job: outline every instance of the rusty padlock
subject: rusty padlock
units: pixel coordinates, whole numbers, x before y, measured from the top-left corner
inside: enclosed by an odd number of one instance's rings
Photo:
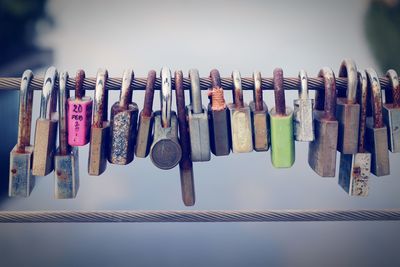
[[[269,115],[267,106],[263,100],[262,81],[261,72],[257,71],[253,73],[254,86],[253,91],[253,100],[249,104],[251,111],[252,128],[253,138],[253,145],[255,151],[267,151],[269,148],[269,123],[268,121]]]
[[[398,75],[393,69],[387,71],[386,75],[390,82],[390,89],[385,90],[386,102],[383,106],[383,119],[388,131],[388,138],[389,150],[394,153],[400,153],[400,87]]]
[[[144,158],[148,155],[151,142],[153,123],[154,117],[152,108],[153,104],[154,92],[154,87],[156,79],[156,71],[152,70],[148,72],[146,88],[145,93],[143,110],[139,113],[139,124],[137,132],[137,136],[135,149],[135,153],[137,157]]]
[[[132,102],[132,89],[131,85],[134,75],[132,70],[125,70],[123,76],[119,101],[114,104],[111,109],[110,130],[110,144],[108,156],[109,162],[114,164],[125,165],[131,162],[134,157],[134,147],[136,139],[137,122],[138,114],[138,107],[136,103]]]
[[[106,88],[106,83],[108,78],[108,74],[107,70],[100,69],[97,73],[96,83],[94,95],[93,116],[93,122],[91,128],[91,134],[89,151],[88,170],[89,175],[95,175],[97,176],[101,174],[105,171],[107,164],[107,153],[109,133],[109,123],[107,120],[107,112],[108,92]]]
[[[347,77],[347,89],[345,98],[339,97],[337,99],[336,113],[336,117],[339,123],[338,141],[337,148],[338,151],[344,154],[354,154],[357,152],[359,128],[359,123],[360,105],[356,101],[356,95],[358,79],[357,76],[357,70],[356,65],[354,61],[350,59],[345,59],[341,64],[339,71],[339,77]]]
[[[31,70],[26,70],[22,76],[20,87],[20,94],[18,128],[18,134],[17,143],[10,153],[9,187],[9,197],[28,197],[30,194],[35,184],[35,177],[32,175],[31,168],[33,148],[30,144],[31,125],[32,115],[33,90],[30,84],[33,78],[33,74]]]
[[[366,129],[366,148],[371,154],[371,172],[376,176],[384,176],[390,174],[390,168],[388,146],[388,141],[387,128],[383,122],[381,88],[378,76],[375,70],[369,68],[366,71],[368,80],[369,90],[371,96],[372,116],[367,118]]]
[[[351,196],[367,196],[369,191],[368,182],[368,178],[370,174],[371,162],[371,154],[365,151],[365,137],[366,127],[368,84],[367,77],[365,71],[360,71],[358,74],[358,85],[357,96],[360,106],[359,127],[358,148],[358,152],[354,154],[347,154],[341,153],[340,157],[339,174],[339,185]]]
[[[233,103],[228,103],[228,108],[230,112],[231,139],[232,151],[234,153],[244,153],[251,152],[253,149],[252,133],[251,120],[251,114],[250,107],[244,103],[243,98],[242,85],[240,73],[239,71],[233,71],[232,75],[233,87]]]
[[[208,114],[210,137],[210,144],[211,152],[216,156],[220,156],[229,155],[231,146],[230,141],[229,116],[228,110],[225,102],[223,89],[221,86],[221,81],[219,71],[215,69],[210,71],[210,76],[212,88],[208,90],[208,94],[210,101],[208,105]]]
[[[57,124],[58,122],[56,110],[57,102],[57,91],[56,82],[58,74],[56,68],[51,67],[46,71],[41,97],[40,117],[36,120],[35,139],[33,157],[33,161],[32,174],[36,176],[45,176],[52,172],[54,167],[54,159],[57,130]]]
[[[68,124],[69,122],[67,112],[69,105],[68,101],[69,97],[69,91],[67,87],[68,76],[68,72],[61,72],[59,80],[59,92],[58,96],[59,118],[59,147],[56,152],[54,159],[55,187],[55,198],[60,199],[66,199],[75,198],[79,188],[79,155],[77,147],[71,147],[68,143]],[[78,76],[82,77],[79,73]]]
[[[314,112],[314,118],[315,140],[309,143],[308,162],[310,166],[319,176],[326,177],[334,177],[336,169],[336,156],[338,133],[338,122],[335,117],[336,101],[336,85],[334,73],[330,68],[326,67],[319,71],[318,77],[322,77],[324,80],[325,91],[317,91]]]
[[[68,99],[68,109],[67,113],[68,119],[68,144],[72,146],[84,146],[89,142],[90,138],[90,129],[92,117],[92,104],[93,102],[91,98],[85,95],[85,91],[83,88],[83,84],[85,77],[85,72],[82,70],[78,70],[76,75],[75,82],[75,96]]]
[[[309,142],[313,141],[315,137],[314,133],[313,116],[313,112],[314,100],[310,98],[308,92],[308,79],[306,71],[301,70],[298,75],[300,82],[299,99],[295,99],[293,103],[294,103],[293,121],[294,123],[294,137],[296,141]]]

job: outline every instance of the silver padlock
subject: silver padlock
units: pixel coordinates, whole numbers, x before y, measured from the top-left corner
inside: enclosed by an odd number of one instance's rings
[[[385,90],[386,102],[383,106],[383,116],[384,122],[387,126],[388,134],[389,150],[394,153],[400,153],[400,88],[399,79],[396,71],[392,70],[388,70],[386,75],[390,82],[389,82],[391,90]]]
[[[294,136],[296,141],[309,142],[313,141],[315,137],[314,130],[313,117],[313,113],[314,99],[309,98],[308,89],[308,79],[307,74],[305,70],[301,70],[298,77],[300,81],[301,86],[299,92],[299,99],[294,99],[294,112],[293,116],[294,126]]]
[[[210,140],[209,133],[208,116],[206,107],[202,105],[201,92],[200,84],[199,73],[197,69],[191,69],[189,72],[189,78],[191,82],[191,86],[190,95],[191,103],[186,108],[188,120],[190,139],[191,154],[191,158],[193,162],[202,161],[209,161],[211,157],[210,148]]]

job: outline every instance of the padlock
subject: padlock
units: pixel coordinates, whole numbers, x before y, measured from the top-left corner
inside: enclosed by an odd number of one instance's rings
[[[204,161],[209,161],[211,157],[210,148],[209,128],[207,110],[202,104],[200,82],[198,69],[191,69],[189,72],[189,77],[191,85],[190,94],[191,103],[186,108],[188,120],[190,138],[191,158],[193,162]]]
[[[139,124],[137,132],[137,136],[135,149],[135,153],[137,157],[144,158],[148,155],[151,142],[153,123],[153,119],[154,119],[152,107],[153,105],[154,91],[154,87],[156,79],[156,71],[152,70],[148,72],[144,101],[144,105],[142,110],[139,115]]]
[[[367,74],[370,96],[371,94],[372,117],[367,117],[366,130],[366,148],[371,154],[371,173],[378,177],[388,175],[390,174],[390,170],[388,146],[388,141],[387,128],[383,122],[382,107],[381,89],[379,79],[377,74],[374,70],[370,68],[366,70]]]
[[[326,177],[334,177],[336,169],[336,155],[338,135],[338,122],[335,117],[336,101],[336,85],[334,73],[330,68],[325,67],[319,71],[318,77],[322,77],[324,81],[325,91],[317,91],[316,96],[316,100],[314,110],[314,118],[315,140],[309,143],[308,162],[310,166],[319,176]]]
[[[150,157],[154,165],[159,168],[166,170],[171,169],[179,163],[181,158],[182,152],[178,139],[178,125],[176,113],[171,111],[172,97],[171,73],[169,69],[164,67],[161,71],[161,90],[160,95],[161,111],[155,112],[154,123],[154,137],[150,152]]]
[[[69,107],[68,98],[69,100],[69,91],[67,87],[68,75],[67,71],[60,74],[59,83],[59,95],[58,99],[59,115],[59,147],[56,152],[54,159],[55,185],[55,198],[60,199],[66,199],[75,198],[79,188],[79,156],[77,147],[71,147],[68,143],[68,123],[72,121],[68,119],[67,111]],[[79,73],[78,71],[78,76],[82,77]]]
[[[191,159],[190,144],[190,136],[188,132],[188,125],[186,117],[185,106],[185,100],[183,84],[183,75],[182,71],[175,71],[175,87],[176,99],[177,113],[179,128],[179,139],[182,151],[182,156],[179,164],[181,185],[182,199],[186,206],[193,206],[195,202],[194,175],[193,170],[193,164]]]
[[[347,77],[347,86],[346,97],[342,98],[343,97],[337,97],[336,116],[339,124],[338,139],[337,150],[344,154],[354,154],[357,152],[359,128],[359,123],[360,105],[356,101],[357,81],[358,83],[357,74],[357,70],[356,65],[353,60],[349,59],[345,59],[341,64],[339,71],[339,77]]]
[[[231,146],[230,141],[229,115],[227,107],[225,102],[223,89],[221,86],[221,81],[219,71],[215,69],[210,71],[210,76],[212,88],[208,90],[208,94],[210,101],[208,105],[208,114],[210,137],[210,144],[211,152],[216,156],[220,156],[229,155]]]
[[[300,87],[299,94],[299,98],[294,100],[294,110],[293,114],[294,132],[294,137],[296,141],[309,142],[313,141],[315,137],[314,132],[313,117],[313,113],[314,99],[309,98],[308,89],[308,79],[306,71],[302,70],[299,73]]]
[[[125,165],[131,162],[134,157],[134,147],[136,139],[137,122],[138,114],[138,107],[136,103],[132,102],[132,89],[131,85],[134,75],[132,70],[126,70],[123,75],[120,97],[119,101],[114,104],[111,109],[110,130],[110,143],[108,157],[109,162],[114,164]]]
[[[383,106],[383,119],[388,131],[388,138],[389,150],[394,153],[400,153],[400,88],[399,79],[397,73],[393,70],[388,70],[386,74],[387,77],[390,81],[390,89],[385,90],[386,102]]]
[[[41,97],[40,117],[36,121],[35,137],[33,159],[32,174],[36,176],[45,176],[52,172],[54,167],[54,159],[56,140],[58,119],[57,118],[56,108],[57,102],[57,92],[56,81],[58,76],[56,68],[50,67],[46,72]]]
[[[251,111],[251,116],[253,139],[253,145],[255,151],[267,151],[269,148],[269,124],[268,119],[269,115],[267,106],[263,100],[262,83],[261,73],[257,71],[253,73],[254,86],[253,93],[253,100],[249,104]]]
[[[35,177],[32,175],[31,168],[33,148],[30,144],[31,125],[32,115],[33,89],[29,86],[33,78],[33,74],[31,70],[26,70],[22,76],[20,88],[19,118],[18,123],[18,134],[17,143],[10,153],[9,187],[9,197],[28,197],[30,194],[35,184]]]
[[[354,154],[347,154],[341,153],[340,157],[339,174],[339,185],[351,196],[367,196],[369,191],[368,182],[368,178],[370,174],[371,160],[371,154],[365,151],[365,137],[366,127],[368,84],[365,71],[358,72],[358,85],[357,96],[360,106],[359,127],[358,148],[358,152]]]
[[[244,103],[243,98],[242,86],[241,77],[239,71],[235,71],[232,73],[233,87],[233,103],[229,103],[228,108],[230,112],[231,139],[232,151],[234,153],[242,153],[251,152],[253,149],[252,133],[251,118],[251,114],[250,107]]]
[[[271,142],[271,159],[272,163],[275,168],[288,168],[293,165],[295,158],[295,150],[293,132],[293,111],[290,107],[286,107],[285,100],[285,96],[283,84],[283,72],[281,68],[276,68],[273,73],[273,78],[275,102],[275,107],[271,109],[270,114]]]
[[[82,70],[78,70],[75,80],[75,97],[68,98],[68,110],[67,114],[68,118],[68,144],[72,146],[84,146],[89,142],[90,138],[90,129],[92,117],[92,104],[93,102],[91,98],[85,95],[85,91],[83,88],[83,84],[85,77],[85,72]]]
[[[108,92],[106,88],[106,83],[108,78],[108,74],[107,70],[100,69],[97,73],[96,83],[94,97],[93,113],[93,117],[91,129],[91,134],[89,151],[88,170],[89,175],[95,175],[97,176],[101,174],[105,171],[107,164],[107,153],[109,133],[109,123],[107,120],[107,112]]]

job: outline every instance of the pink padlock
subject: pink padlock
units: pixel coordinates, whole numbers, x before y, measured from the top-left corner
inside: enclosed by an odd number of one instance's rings
[[[91,98],[85,95],[85,91],[83,88],[83,84],[85,77],[85,72],[82,70],[78,70],[75,80],[75,96],[68,99],[68,144],[72,146],[84,146],[89,142],[90,138],[90,129],[92,117],[92,104],[93,102]]]

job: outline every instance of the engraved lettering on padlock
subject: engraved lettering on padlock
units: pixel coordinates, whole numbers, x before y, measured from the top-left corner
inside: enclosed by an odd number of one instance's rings
[[[400,88],[399,79],[397,73],[393,70],[388,70],[386,74],[387,77],[390,81],[390,89],[385,90],[386,102],[383,106],[383,119],[388,131],[388,138],[389,150],[394,153],[400,153]]]
[[[52,172],[54,167],[54,158],[57,129],[57,125],[58,121],[56,112],[57,98],[57,86],[56,88],[57,71],[54,67],[50,67],[46,72],[44,80],[41,98],[40,117],[36,120],[35,138],[32,171],[33,175],[40,176],[45,176]]]
[[[31,170],[31,166],[33,150],[33,146],[30,145],[30,138],[32,114],[33,90],[30,84],[33,78],[33,74],[31,70],[26,70],[22,76],[20,87],[20,95],[18,127],[18,136],[17,143],[10,153],[9,185],[9,197],[25,197],[29,196],[35,184],[35,178],[32,174]]]

